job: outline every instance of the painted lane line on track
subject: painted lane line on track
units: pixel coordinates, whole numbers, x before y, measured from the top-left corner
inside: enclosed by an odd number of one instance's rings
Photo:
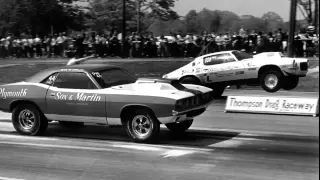
[[[197,153],[194,151],[190,151],[174,150],[170,150],[166,152],[162,155],[164,159],[165,158],[174,157],[178,157],[182,156]]]
[[[80,150],[93,151],[112,152],[119,152],[119,149],[102,148],[96,147],[88,147],[78,146],[58,145],[45,144],[31,143],[24,143],[20,142],[18,143],[14,142],[10,142],[0,141],[0,144],[13,145],[24,146],[28,146],[46,148],[54,148],[63,149]],[[151,151],[161,152],[165,152],[160,155],[164,158],[175,157],[180,157],[185,155],[197,153],[201,153],[201,152],[186,150],[169,150],[158,148],[149,149],[151,148],[146,146],[146,147],[141,146],[138,148],[134,150],[137,150],[139,152],[144,151],[153,152]],[[117,147],[124,148],[128,148],[125,146],[119,146]]]
[[[14,178],[4,177],[0,177],[0,180],[26,180],[24,179],[20,179]]]
[[[164,151],[166,152],[162,154],[163,158],[176,157],[178,157],[190,154],[196,153],[196,151],[186,150],[179,150],[177,149],[169,150],[162,148],[152,147],[137,145],[114,145],[113,147],[123,148],[132,149],[140,151],[156,151],[161,152],[159,151]]]
[[[217,143],[213,143],[215,144],[208,145],[208,147],[217,148],[232,148],[230,147],[234,148],[238,147],[243,144],[244,144],[244,143],[238,140],[232,139],[224,141]]]
[[[164,151],[164,149],[163,148],[151,147],[139,145],[112,145],[112,147],[119,148],[130,149],[144,151]]]
[[[58,138],[46,137],[37,137],[31,136],[15,135],[1,134],[0,137],[0,139],[4,140],[5,139],[9,139],[24,140],[37,140],[52,141],[56,141],[60,140]]]
[[[5,65],[0,65],[0,68],[3,68],[16,66],[23,65],[21,64],[7,64]],[[0,178],[1,178],[1,177],[0,176]]]
[[[103,147],[108,147],[125,149],[129,149],[141,151],[158,151],[176,150],[189,151],[193,151],[201,153],[207,153],[212,151],[212,149],[206,148],[197,148],[178,146],[162,145],[142,144],[138,144],[127,142],[120,142],[101,140],[96,141],[84,139],[83,139],[78,143],[82,144],[89,143],[94,143],[98,144]],[[0,143],[5,144],[6,144],[6,142],[10,143],[14,143],[24,145],[23,143],[27,143],[25,141],[28,140],[37,141],[38,143],[42,143],[42,141],[46,141],[45,142],[49,140],[52,143],[49,145],[45,144],[44,143],[44,147],[54,147],[55,145],[50,145],[55,142],[59,142],[66,143],[70,142],[70,143],[74,142],[74,138],[56,138],[48,137],[50,138],[42,137],[37,137],[18,135],[13,135],[1,134],[0,137]],[[58,145],[61,148],[67,147],[66,148],[70,147],[70,146]],[[30,144],[25,144],[31,146],[35,144],[33,143],[28,143]],[[24,141],[25,142],[18,142],[16,140],[20,140]],[[79,146],[81,145],[73,145],[75,146],[71,146],[71,147]],[[13,142],[15,140],[16,142]]]
[[[15,142],[1,141],[0,140],[0,144],[12,145],[25,146],[39,147],[46,148],[53,148],[64,149],[81,150],[98,151],[110,152],[114,151],[117,152],[117,150],[115,149],[101,148],[77,146],[59,145],[44,144],[32,143]]]

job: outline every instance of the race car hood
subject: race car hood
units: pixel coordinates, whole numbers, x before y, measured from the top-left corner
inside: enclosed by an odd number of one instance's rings
[[[212,90],[208,88],[202,86],[181,84],[176,80],[163,79],[147,78],[139,78],[135,83],[123,85],[112,87],[112,89],[120,92],[120,91],[124,93],[125,92],[131,95],[137,95],[154,96],[158,96],[171,98],[176,100],[185,98],[190,97],[201,94],[211,92]]]
[[[193,61],[188,64],[177,69],[167,74],[163,75],[163,77],[161,78],[168,79],[177,80],[182,76],[185,74],[189,74],[194,72],[194,69],[192,65],[195,61]]]

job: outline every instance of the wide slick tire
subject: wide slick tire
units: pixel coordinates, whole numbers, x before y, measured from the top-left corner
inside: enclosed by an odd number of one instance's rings
[[[299,82],[299,77],[295,76],[288,76],[290,77],[285,77],[285,81],[283,87],[284,90],[290,90],[294,89],[298,86]]]
[[[22,135],[28,135],[33,136],[42,135],[46,132],[48,125],[48,121],[37,108],[37,107],[31,104],[22,104],[20,105],[19,105],[15,108],[14,109],[12,113],[12,123],[17,132]]]
[[[282,88],[283,84],[283,80],[284,80],[282,72],[278,70],[269,70],[262,73],[259,80],[260,80],[260,84],[263,89],[268,92],[272,93],[276,92]]]
[[[219,86],[211,88],[213,89],[213,98],[221,98],[223,94],[226,87],[227,86]]]
[[[193,118],[192,120],[189,120],[177,123],[173,123],[165,124],[165,125],[168,129],[174,133],[182,133],[188,130],[191,126],[193,122]]]
[[[150,110],[142,108],[138,108],[137,110],[131,111],[129,115],[127,115],[126,120],[126,130],[127,134],[131,137],[133,141],[140,143],[155,143],[158,141],[158,137],[160,132],[160,124],[158,120],[155,116]]]

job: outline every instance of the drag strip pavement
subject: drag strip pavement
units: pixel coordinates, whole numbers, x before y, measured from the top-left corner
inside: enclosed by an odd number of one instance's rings
[[[86,180],[95,179],[191,179],[232,179],[246,180],[255,179],[302,179],[318,179],[319,159],[319,149],[318,138],[305,138],[289,136],[265,137],[254,136],[246,137],[240,133],[224,132],[198,132],[192,130],[180,135],[175,135],[166,130],[161,131],[160,141],[158,145],[137,144],[130,141],[123,128],[110,128],[87,125],[80,129],[70,129],[62,127],[56,123],[51,124],[46,137],[37,137],[21,136],[16,133],[10,123],[0,121],[0,176],[26,180],[59,179],[82,179]]]

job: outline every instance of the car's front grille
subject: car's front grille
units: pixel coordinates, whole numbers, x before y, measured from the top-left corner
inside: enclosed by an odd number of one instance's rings
[[[189,117],[193,117],[197,116],[201,114],[205,111],[205,108],[201,108],[203,109],[194,110],[186,113],[186,116]]]
[[[179,100],[179,102],[176,106],[176,110],[178,111],[182,111],[198,107],[204,105],[208,103],[212,100],[212,92],[208,92],[203,94],[197,95],[187,98]]]
[[[303,71],[307,71],[308,69],[308,63],[306,62],[301,62],[300,65],[300,70]]]

